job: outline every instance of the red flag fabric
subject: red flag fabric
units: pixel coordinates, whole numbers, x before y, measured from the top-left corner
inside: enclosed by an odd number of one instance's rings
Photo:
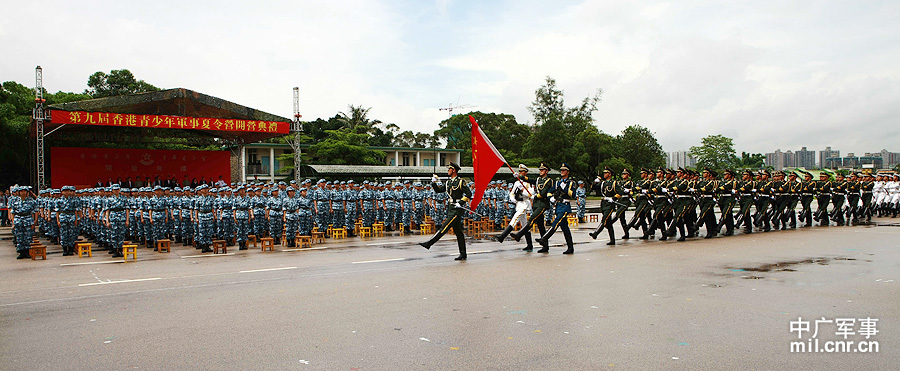
[[[472,125],[472,153],[475,189],[470,207],[473,211],[480,202],[487,186],[500,167],[507,162],[480,128],[474,118],[470,114],[469,119]]]

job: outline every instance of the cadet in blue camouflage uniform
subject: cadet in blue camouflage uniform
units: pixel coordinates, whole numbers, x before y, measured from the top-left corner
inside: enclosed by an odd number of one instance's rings
[[[316,223],[320,231],[325,232],[328,227],[330,217],[329,212],[331,208],[330,205],[330,196],[328,191],[325,187],[325,179],[320,179],[317,183],[317,187],[312,196],[316,213]]]
[[[37,213],[36,200],[29,195],[30,186],[17,186],[12,189],[15,196],[9,199],[9,210],[13,218],[13,227],[16,249],[19,254],[17,259],[31,258],[29,252],[31,241],[33,240],[34,226],[38,218]]]
[[[62,196],[55,205],[56,214],[57,216],[55,221],[60,231],[60,243],[63,249],[63,255],[66,256],[74,255],[75,245],[75,241],[78,235],[78,223],[81,218],[78,206],[78,199],[74,196],[75,186],[64,186],[62,189]]]
[[[198,187],[200,194],[195,201],[196,208],[195,217],[198,222],[196,239],[198,247],[204,252],[211,252],[212,236],[214,232],[214,217],[215,198],[211,193],[207,185],[202,185]]]
[[[288,247],[294,247],[298,229],[299,217],[299,203],[296,197],[296,191],[292,186],[287,189],[287,196],[282,199],[283,218],[284,222],[286,245]]]
[[[262,238],[269,232],[266,224],[267,220],[266,208],[267,206],[267,199],[262,194],[262,189],[258,188],[254,188],[254,193],[251,199],[252,214],[254,233],[258,238]]]
[[[249,220],[251,203],[250,199],[247,195],[247,187],[242,185],[243,186],[238,186],[238,194],[234,199],[233,205],[234,209],[235,231],[236,240],[240,250],[247,250],[247,239],[250,232]]]
[[[352,179],[347,182],[348,189],[344,191],[345,207],[345,220],[344,224],[348,232],[348,236],[355,236],[355,223],[358,217],[359,213],[360,197],[361,191],[357,185]]]
[[[578,188],[576,190],[575,196],[577,199],[577,216],[580,223],[585,223],[586,199],[586,192],[585,185],[583,181],[579,180],[577,184],[578,184]]]
[[[375,216],[375,202],[376,200],[372,185],[367,181],[363,181],[363,187],[360,191],[359,195],[362,205],[362,218],[363,226],[367,227],[371,227],[374,222]]]
[[[345,194],[336,180],[331,187],[331,222],[333,229],[340,229],[344,227]]]
[[[192,205],[194,198],[192,194],[192,190],[188,187],[184,187],[179,203],[180,207],[180,222],[181,226],[180,231],[180,239],[184,247],[192,243],[194,233],[194,222],[192,218]]]
[[[182,228],[183,228],[181,220],[181,202],[183,194],[183,190],[179,187],[174,187],[174,194],[167,196],[168,200],[170,225],[170,233],[174,243],[180,243],[182,238]]]
[[[168,221],[167,219],[168,213],[167,204],[162,187],[156,186],[153,190],[155,194],[150,199],[150,222],[152,226],[152,234],[148,241],[148,247],[154,247],[157,240],[165,239],[165,234]]]
[[[305,187],[300,189],[300,197],[298,198],[299,216],[299,234],[305,236],[311,236],[311,231],[313,227],[313,203],[308,194],[309,189]]]
[[[397,207],[396,194],[394,190],[394,184],[388,182],[384,190],[380,192],[382,201],[381,207],[383,208],[383,221],[387,230],[393,230],[394,224],[396,223],[395,219]]]
[[[120,192],[120,188],[116,183],[111,186],[112,195],[106,198],[103,211],[105,224],[109,232],[109,242],[110,246],[113,251],[113,257],[122,257],[122,244],[124,240],[124,235],[130,219],[128,213],[126,212],[127,200]]]
[[[435,229],[441,229],[444,223],[446,215],[446,206],[448,197],[446,192],[435,192],[433,196],[434,208],[435,209],[433,218],[435,223]],[[442,181],[434,182],[434,188],[440,189],[445,186]]]
[[[233,246],[233,241],[235,237],[235,231],[234,200],[233,191],[230,187],[225,187],[220,189],[220,198],[218,203],[219,215],[219,238],[226,240],[226,244],[229,246]]]
[[[268,202],[267,206],[268,210],[268,221],[270,229],[270,235],[274,240],[274,245],[280,245],[284,226],[283,198],[279,196],[279,189],[276,188],[272,190],[272,196],[268,198]]]

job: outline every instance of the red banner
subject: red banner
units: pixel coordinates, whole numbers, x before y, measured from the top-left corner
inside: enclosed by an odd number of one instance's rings
[[[128,177],[137,184],[143,185],[147,176],[153,182],[157,176],[165,182],[172,175],[179,185],[183,185],[185,174],[189,180],[205,178],[206,181],[217,181],[221,175],[226,183],[230,183],[230,151],[149,150],[138,149],[85,148],[54,147],[50,149],[50,165],[51,187],[59,188],[65,185],[72,185],[82,188],[94,186],[98,180],[104,184],[111,180],[115,182],[119,177],[124,182]]]
[[[212,130],[238,132],[251,132],[289,134],[290,123],[286,122],[247,120],[187,117],[160,115],[121,114],[117,113],[72,111],[51,110],[51,123],[58,124],[95,125],[106,126],[166,128],[179,129]]]
[[[477,208],[484,194],[486,187],[498,170],[506,161],[478,125],[475,119],[470,114],[469,119],[472,125],[472,151],[475,191],[470,206],[473,209]]]

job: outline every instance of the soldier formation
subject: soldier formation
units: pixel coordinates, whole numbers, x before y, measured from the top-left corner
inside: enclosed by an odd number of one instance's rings
[[[566,217],[573,212],[584,222],[586,183],[570,178],[567,164],[560,166],[561,179],[550,179],[547,165],[541,164],[537,178],[528,179],[529,168],[520,165],[517,180],[490,182],[476,211],[466,207],[475,185],[456,176],[459,166],[451,163],[446,184],[435,176],[430,184],[406,181],[398,182],[306,180],[263,184],[241,184],[221,186],[123,188],[118,185],[77,190],[72,185],[33,193],[29,186],[14,186],[6,202],[19,258],[26,258],[35,230],[63,247],[63,255],[73,255],[79,235],[90,239],[119,257],[124,242],[141,243],[151,248],[162,238],[210,252],[213,239],[221,239],[246,250],[248,235],[272,236],[277,244],[293,247],[296,236],[309,235],[313,229],[342,228],[352,237],[358,220],[367,228],[380,221],[388,231],[403,229],[406,233],[422,224],[426,216],[434,221],[438,233],[422,246],[429,247],[451,228],[458,236],[461,261],[466,258],[462,227],[464,219],[491,220],[500,229],[505,218],[511,220],[497,239],[502,243],[508,236],[517,241],[526,237],[525,251],[532,251],[531,227],[535,224],[541,235],[535,240],[542,246],[538,252],[548,252],[548,241],[558,228],[563,231],[568,255],[574,251]],[[725,170],[721,179],[714,170],[695,171],[683,169],[640,169],[640,179],[633,179],[627,168],[617,180],[607,167],[589,188],[602,196],[600,225],[589,235],[595,240],[604,229],[609,233],[609,245],[615,245],[615,224],[620,224],[624,239],[630,238],[630,230],[642,230],[641,239],[657,238],[664,240],[677,235],[679,241],[698,236],[701,228],[705,228],[705,238],[734,234],[738,228],[745,233],[821,225],[849,225],[871,221],[872,216],[897,217],[900,212],[900,175],[852,173],[848,178],[823,171],[818,180],[802,169],[792,172],[742,171],[738,180],[735,171]],[[624,214],[633,204],[635,213],[628,222]]]

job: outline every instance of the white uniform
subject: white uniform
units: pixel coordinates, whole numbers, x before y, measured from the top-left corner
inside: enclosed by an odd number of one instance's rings
[[[515,203],[515,213],[510,221],[510,226],[516,227],[515,226],[517,222],[521,223],[521,227],[527,225],[527,214],[532,210],[532,205],[531,196],[534,195],[534,190],[532,185],[524,181],[515,181],[508,195],[509,200]],[[521,200],[516,199],[518,193]]]
[[[885,188],[887,182],[881,181],[875,181],[873,184],[873,207],[878,207],[882,205],[885,201],[886,195],[887,197],[887,192]]]
[[[886,189],[888,190],[888,196],[890,200],[889,203],[896,206],[900,201],[900,182],[896,181],[892,181],[887,183]]]

